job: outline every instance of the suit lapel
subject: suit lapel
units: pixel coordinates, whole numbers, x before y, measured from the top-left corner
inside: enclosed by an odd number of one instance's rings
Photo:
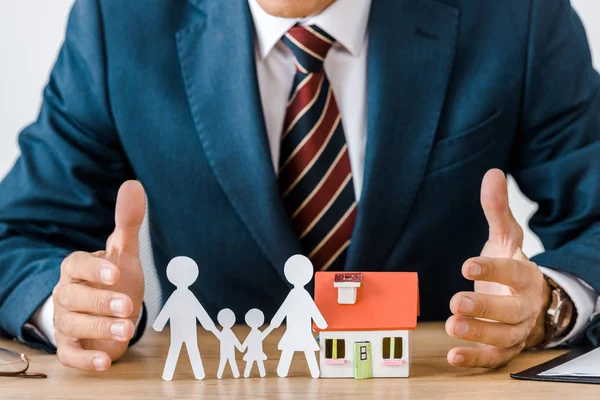
[[[211,2],[209,8],[178,32],[176,36],[181,66],[191,112],[204,150],[215,175],[229,200],[267,257],[278,270],[283,279],[283,266],[288,256],[302,252],[280,200],[270,154],[257,82],[254,47],[254,28],[247,1]],[[200,0],[189,0],[200,9],[203,4]]]
[[[388,264],[395,246],[398,241],[423,179],[442,109],[453,64],[458,23],[458,10],[433,0],[373,0],[369,26],[368,95],[368,113],[367,146],[362,196],[358,210],[358,218],[349,252],[346,268],[350,270],[371,270],[391,268]]]

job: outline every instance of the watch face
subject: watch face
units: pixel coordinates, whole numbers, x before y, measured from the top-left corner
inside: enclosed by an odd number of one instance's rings
[[[557,309],[556,322],[557,322],[556,326],[557,330],[556,335],[560,336],[564,333],[570,325],[573,317],[573,304],[568,301],[562,301]]]

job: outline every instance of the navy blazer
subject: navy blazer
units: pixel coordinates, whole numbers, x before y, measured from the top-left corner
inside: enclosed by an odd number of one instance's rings
[[[101,250],[113,227],[116,192],[125,179],[139,179],[148,193],[151,237],[158,275],[165,294],[172,292],[164,271],[170,258],[183,255],[196,259],[201,272],[193,290],[211,315],[228,306],[240,315],[257,306],[270,318],[289,290],[282,271],[286,258],[301,251],[280,200],[268,146],[255,69],[255,31],[246,0],[79,0],[73,8],[64,44],[46,88],[39,119],[20,134],[21,157],[0,186],[0,329],[23,341],[22,327],[57,284],[61,260],[72,250]],[[349,271],[415,271],[419,272],[422,320],[438,320],[448,317],[448,301],[455,292],[473,288],[460,274],[463,260],[479,254],[489,232],[479,200],[481,179],[487,170],[496,167],[514,175],[524,193],[540,205],[530,224],[547,249],[534,259],[539,264],[572,272],[600,290],[600,76],[593,68],[584,28],[567,0],[374,0],[370,16],[368,56],[368,131],[363,193],[345,269]]]

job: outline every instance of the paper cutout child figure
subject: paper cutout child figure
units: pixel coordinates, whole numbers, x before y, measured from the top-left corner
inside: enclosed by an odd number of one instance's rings
[[[246,324],[252,329],[241,346],[245,349],[247,348],[246,354],[244,355],[243,360],[246,361],[246,365],[243,377],[248,378],[252,369],[254,362],[256,362],[261,377],[265,377],[266,373],[264,363],[267,357],[263,350],[263,341],[266,337],[266,334],[258,329],[264,324],[264,316],[263,312],[257,309],[251,309],[246,313],[245,318]]]
[[[218,313],[217,318],[218,322],[222,327],[221,331],[216,330],[214,333],[216,337],[220,340],[220,362],[217,374],[217,378],[221,380],[227,361],[231,368],[234,378],[239,378],[240,374],[236,362],[235,351],[236,347],[241,353],[243,351],[243,347],[231,329],[235,323],[236,319],[235,315],[231,309],[223,309]]]
[[[284,273],[287,280],[294,286],[273,318],[269,327],[264,332],[266,336],[274,329],[280,326],[284,319],[286,319],[286,330],[277,348],[282,351],[277,370],[278,377],[284,377],[288,375],[293,356],[296,351],[304,352],[312,377],[316,379],[320,374],[315,352],[319,350],[319,346],[312,333],[312,319],[320,329],[327,329],[327,324],[308,291],[303,287],[313,279],[313,266],[309,259],[301,255],[293,255],[286,263],[284,267]]]
[[[213,322],[193,293],[189,290],[189,286],[195,282],[199,273],[197,264],[191,259],[187,257],[176,257],[171,260],[167,267],[167,279],[177,287],[165,304],[153,325],[153,329],[161,331],[170,319],[171,337],[171,342],[162,378],[167,381],[172,380],[181,348],[185,344],[196,380],[204,380],[205,374],[197,342],[196,317],[204,329],[213,332],[217,331]]]

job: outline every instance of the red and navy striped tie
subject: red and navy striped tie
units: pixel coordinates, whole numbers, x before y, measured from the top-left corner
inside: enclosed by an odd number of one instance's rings
[[[336,100],[323,66],[324,59],[335,41],[331,36],[316,26],[293,26],[281,40],[295,56],[296,76],[288,103],[281,141],[278,183],[283,202],[303,250],[317,270],[338,270],[343,269],[357,214],[357,206],[352,179],[352,174],[348,150]]]

